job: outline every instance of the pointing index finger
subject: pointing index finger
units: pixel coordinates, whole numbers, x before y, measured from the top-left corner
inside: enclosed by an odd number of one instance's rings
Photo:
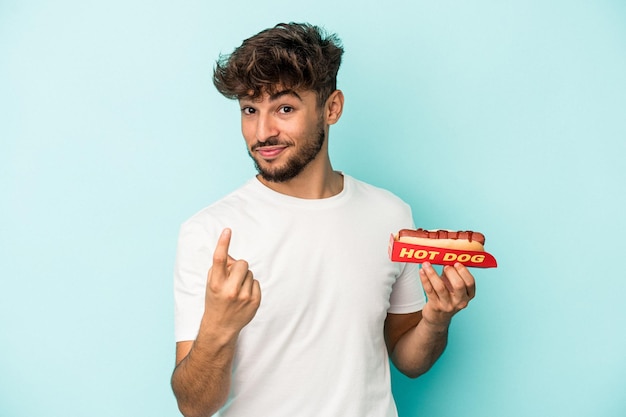
[[[232,233],[231,229],[227,228],[222,231],[219,237],[213,256],[213,268],[219,268],[225,272],[228,266],[232,265],[233,258],[229,256],[228,251],[230,243]]]

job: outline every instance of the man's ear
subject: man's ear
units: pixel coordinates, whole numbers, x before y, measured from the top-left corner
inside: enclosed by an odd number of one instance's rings
[[[341,90],[335,90],[328,98],[324,109],[325,115],[326,124],[330,125],[334,124],[338,121],[341,116],[343,110],[344,102],[344,96]]]

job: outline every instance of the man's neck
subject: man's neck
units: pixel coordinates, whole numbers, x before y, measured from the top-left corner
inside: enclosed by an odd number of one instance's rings
[[[268,181],[257,175],[258,180],[269,188],[279,193],[302,199],[319,199],[328,198],[338,194],[343,190],[343,175],[339,172],[333,170],[329,165],[326,169],[308,173],[306,169],[296,177],[290,180],[283,182],[274,182]]]

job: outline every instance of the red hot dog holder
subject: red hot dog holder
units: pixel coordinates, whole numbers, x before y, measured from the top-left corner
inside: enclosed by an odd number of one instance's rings
[[[458,262],[468,267],[487,268],[493,268],[497,267],[497,262],[494,256],[487,252],[479,251],[459,250],[411,244],[394,240],[395,236],[391,234],[389,245],[389,255],[391,260],[395,262],[401,262],[420,263],[427,262],[438,265],[453,265]]]

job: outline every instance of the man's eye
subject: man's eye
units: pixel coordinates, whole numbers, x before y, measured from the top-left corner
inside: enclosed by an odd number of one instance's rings
[[[249,107],[243,107],[241,110],[243,114],[248,115],[250,115],[256,112],[255,111],[253,108]]]
[[[289,106],[283,106],[280,108],[280,112],[283,113],[289,113],[293,111],[293,107]]]

